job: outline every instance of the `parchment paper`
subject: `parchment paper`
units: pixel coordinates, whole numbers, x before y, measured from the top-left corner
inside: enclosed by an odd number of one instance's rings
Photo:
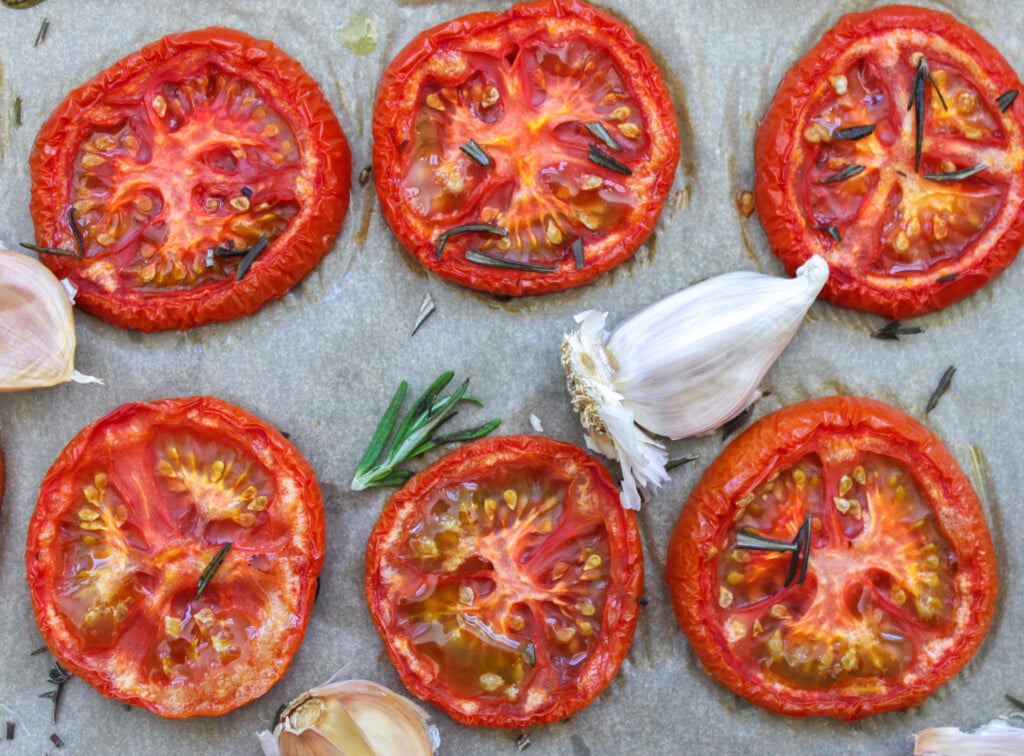
[[[85,314],[77,315],[78,369],[105,378],[106,386],[72,386],[0,395],[0,438],[7,460],[7,487],[0,519],[0,720],[17,722],[14,741],[0,740],[0,754],[55,752],[52,731],[75,753],[258,753],[254,732],[269,727],[277,707],[339,670],[403,690],[368,616],[362,592],[364,543],[389,490],[350,493],[347,484],[377,420],[401,379],[409,379],[413,393],[450,367],[487,406],[462,415],[466,426],[501,416],[503,433],[532,432],[530,414],[538,415],[546,435],[583,445],[583,434],[570,408],[557,353],[562,335],[583,308],[607,310],[610,323],[698,279],[739,268],[782,274],[755,219],[737,213],[734,196],[752,185],[752,133],[782,75],[842,12],[868,8],[867,2],[680,0],[661,4],[603,0],[600,4],[633,26],[651,48],[669,83],[683,137],[683,155],[675,186],[656,232],[634,260],[584,289],[519,301],[496,301],[428,276],[402,251],[381,220],[372,186],[355,183],[349,217],[330,255],[289,295],[245,319],[188,331],[146,335],[119,330]],[[76,678],[65,687],[58,725],[50,722],[49,654],[28,655],[41,644],[26,589],[23,556],[26,529],[44,473],[76,431],[125,402],[207,392],[240,405],[286,431],[318,472],[326,500],[328,545],[321,593],[302,646],[285,678],[260,700],[221,718],[170,721],[107,699]],[[667,538],[692,485],[724,444],[721,434],[671,445],[674,454],[700,453],[699,461],[674,471],[673,478],[639,514],[646,550],[645,605],[632,649],[616,680],[590,707],[569,721],[529,731],[532,754],[719,753],[910,753],[912,731],[950,723],[970,728],[1012,709],[1003,694],[1024,695],[1024,662],[1018,630],[1024,625],[1021,433],[1023,262],[1019,261],[993,284],[961,304],[917,321],[926,332],[894,343],[868,338],[884,321],[819,303],[765,382],[770,395],[756,403],[754,417],[805,398],[849,391],[882,399],[918,417],[945,367],[958,368],[951,390],[926,420],[968,470],[986,503],[999,556],[1002,590],[996,620],[981,651],[967,669],[918,709],[847,725],[823,719],[796,720],[765,713],[705,677],[676,624],[661,573]],[[370,115],[378,77],[386,62],[422,29],[473,10],[505,8],[507,2],[401,0],[310,2],[50,0],[29,10],[0,9],[0,239],[32,241],[27,156],[39,127],[68,91],[118,59],[166,33],[221,23],[278,42],[320,82],[352,144],[355,175],[370,162]],[[943,4],[993,42],[1019,72],[1024,70],[1024,19],[1018,3],[977,0]],[[467,728],[436,712],[444,754],[516,753],[516,732]],[[339,33],[356,12],[365,12],[379,34],[375,50],[359,55],[343,45]],[[414,337],[408,335],[427,292],[438,309]],[[987,459],[987,472],[969,462],[972,445]],[[21,97],[21,127],[12,123],[15,97]],[[50,23],[44,42],[33,47],[44,18]]]

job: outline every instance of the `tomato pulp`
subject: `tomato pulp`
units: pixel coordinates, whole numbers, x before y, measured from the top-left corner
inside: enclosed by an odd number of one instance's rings
[[[578,447],[539,436],[492,437],[465,445],[418,473],[388,501],[371,535],[367,554],[366,595],[386,650],[408,689],[468,725],[517,728],[562,720],[588,705],[612,680],[627,652],[635,629],[643,575],[642,549],[635,517],[619,505],[619,492],[600,463]]]
[[[827,715],[848,721],[918,705],[970,660],[985,636],[993,614],[998,586],[994,551],[981,504],[954,458],[926,428],[894,408],[866,398],[831,397],[795,404],[761,419],[730,444],[705,472],[685,506],[670,540],[666,573],[679,623],[707,672],[732,691],[769,710],[793,716]],[[751,538],[798,545],[795,553],[749,546]]]
[[[29,588],[40,631],[60,663],[103,693],[171,718],[222,714],[260,696],[283,675],[305,632],[324,555],[324,512],[314,472],[290,443],[266,423],[236,407],[208,396],[124,405],[83,430],[68,445],[45,477],[29,528],[26,558]]]
[[[578,0],[544,0],[512,7],[507,13],[476,13],[426,31],[406,46],[384,71],[374,109],[373,174],[385,219],[404,247],[427,269],[467,287],[504,295],[541,294],[587,283],[631,256],[652,231],[672,183],[679,154],[679,137],[673,108],[658,69],[647,50],[624,24]]]
[[[331,247],[348,208],[351,166],[349,146],[328,102],[303,68],[273,44],[230,29],[213,28],[168,36],[122,59],[67,96],[40,131],[30,162],[32,177],[31,209],[38,244],[69,253],[40,255],[59,278],[68,278],[77,288],[76,305],[116,325],[147,331],[188,327],[240,317],[283,295],[315,265]]]
[[[844,16],[785,76],[756,134],[754,202],[771,247],[791,274],[815,252],[828,259],[831,274],[821,296],[837,304],[898,319],[932,312],[971,294],[1009,266],[1024,242],[1024,103],[1017,97],[1022,83],[1005,59],[981,36],[944,12],[907,6],[892,6]]]

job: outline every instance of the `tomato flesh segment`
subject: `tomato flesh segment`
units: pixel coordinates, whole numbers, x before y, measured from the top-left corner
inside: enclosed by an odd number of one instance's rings
[[[168,429],[155,424],[151,429],[155,453],[145,459],[150,469],[139,469],[134,460],[107,465],[83,476],[73,504],[64,513],[58,526],[62,537],[56,608],[90,646],[143,648],[139,670],[150,683],[171,685],[201,683],[213,669],[247,659],[252,634],[258,634],[272,590],[274,567],[263,556],[285,546],[284,537],[274,535],[280,526],[267,510],[275,503],[270,473],[233,443],[216,441],[212,431]],[[233,544],[218,572],[225,580],[212,582],[197,599],[197,586],[203,571],[226,541]],[[139,496],[139,486],[161,493],[157,496]]]
[[[852,461],[830,462],[814,453],[777,472],[757,488],[738,497],[735,523],[718,563],[718,614],[734,652],[749,664],[803,687],[822,688],[860,676],[897,679],[929,641],[941,638],[951,627],[956,559],[914,477],[903,461],[880,454],[865,454]],[[811,515],[811,547],[805,582],[784,585],[791,554],[736,548],[735,532],[743,528],[765,537],[788,542],[794,539],[807,513]]]
[[[414,211],[430,223],[448,222],[453,226],[474,221],[493,223],[509,230],[507,238],[478,234],[470,238],[471,247],[520,262],[557,263],[566,257],[575,239],[585,239],[616,228],[630,213],[635,200],[619,175],[587,157],[593,145],[626,167],[642,157],[650,145],[643,121],[612,55],[604,49],[594,50],[581,40],[555,41],[540,33],[519,46],[469,53],[451,49],[438,50],[419,96],[409,168],[402,179],[404,193]],[[485,166],[460,149],[474,141],[488,158]],[[614,146],[610,146],[588,130],[585,124],[600,125]]]
[[[1003,177],[987,169],[964,179],[945,181],[927,177],[973,167],[972,151],[983,146],[996,157],[1009,148],[996,113],[960,70],[945,61],[926,60],[931,79],[924,77],[924,120],[920,169],[917,165],[915,78],[920,54],[904,48],[882,68],[879,60],[858,58],[841,71],[829,76],[829,84],[817,99],[802,138],[806,152],[804,169],[806,215],[818,229],[834,228],[842,240],[821,240],[823,244],[849,247],[859,269],[881,276],[927,271],[957,260],[983,235],[1004,204],[1008,188]],[[858,139],[841,138],[845,129],[873,125],[875,132]],[[843,180],[839,173],[850,166],[860,166],[864,170]]]
[[[438,678],[458,696],[519,700],[537,683],[551,696],[576,684],[572,669],[586,659],[600,633],[609,566],[607,537],[600,512],[585,512],[577,505],[572,480],[552,480],[550,470],[521,468],[513,474],[479,483],[456,484],[437,490],[425,516],[410,533],[399,554],[401,572],[412,587],[397,608],[397,623],[424,655],[436,664]],[[542,681],[535,680],[539,668],[554,670],[554,675],[544,671]]]
[[[150,83],[139,105],[120,107],[116,124],[98,124],[84,135],[74,160],[70,183],[74,217],[82,235],[88,266],[102,286],[111,290],[123,285],[146,290],[173,292],[221,280],[233,276],[240,256],[209,255],[211,248],[249,248],[265,235],[270,241],[280,235],[300,208],[291,188],[302,166],[296,137],[286,122],[272,107],[256,85],[211,64],[178,80]]]

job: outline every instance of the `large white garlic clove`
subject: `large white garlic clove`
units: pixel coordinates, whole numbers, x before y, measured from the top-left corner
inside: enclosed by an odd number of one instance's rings
[[[914,756],[1010,756],[1024,753],[1024,728],[1013,726],[1001,719],[995,719],[972,732],[966,733],[955,727],[940,727],[925,729],[914,734]]]
[[[103,382],[98,379],[78,373],[73,367],[76,342],[72,309],[66,290],[49,269],[33,258],[0,247],[0,392],[51,386],[71,380],[79,382]]]
[[[291,702],[272,733],[262,731],[258,736],[265,756],[431,756],[439,747],[439,736],[424,710],[409,700],[374,682],[362,680],[345,680],[314,688]]]
[[[622,503],[628,508],[640,508],[640,489],[651,490],[667,480],[665,448],[649,434],[676,439],[702,434],[721,426],[756,398],[761,379],[789,343],[828,277],[828,266],[822,257],[812,256],[792,280],[745,271],[716,276],[666,298],[637,313],[609,334],[604,327],[606,314],[589,311],[577,315],[578,330],[565,336],[561,358],[573,404],[587,433],[587,446],[619,462],[623,472]]]

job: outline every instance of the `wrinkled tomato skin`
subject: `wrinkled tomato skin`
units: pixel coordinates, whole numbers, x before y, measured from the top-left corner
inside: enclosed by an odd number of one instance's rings
[[[939,38],[959,51],[961,58],[950,61],[951,68],[977,67],[969,82],[993,102],[1004,93],[1024,90],[1020,79],[1000,53],[978,33],[944,12],[911,6],[885,6],[867,12],[844,15],[785,75],[755,136],[755,209],[773,251],[791,274],[813,254],[823,254],[830,263],[830,276],[820,296],[838,305],[899,320],[934,312],[965,298],[987,284],[1013,262],[1024,242],[1024,184],[1020,154],[1021,132],[1024,128],[1024,100],[1019,97],[1002,115],[1000,127],[1013,136],[1006,157],[1011,178],[997,218],[988,225],[1000,229],[970,243],[960,259],[936,270],[914,275],[872,276],[859,265],[838,264],[829,251],[834,241],[802,211],[798,198],[807,188],[794,176],[802,153],[801,137],[808,124],[808,115],[823,82],[827,82],[833,66],[851,46],[865,38],[878,37],[879,48],[887,44],[886,37],[919,32]],[[892,168],[913,172],[913,160],[901,165],[893,162]],[[908,113],[905,102],[893,105],[901,113]],[[926,129],[924,140],[926,150],[931,139]],[[921,46],[926,56],[933,54],[926,44]]]
[[[470,443],[435,462],[409,480],[386,504],[370,536],[366,557],[365,591],[373,620],[381,635],[387,653],[407,688],[415,695],[435,705],[463,724],[499,728],[521,728],[564,720],[586,707],[608,686],[628,653],[637,623],[643,583],[643,557],[640,537],[634,514],[621,508],[618,489],[603,466],[586,452],[570,444],[538,436],[511,436],[489,438]],[[407,529],[437,494],[463,483],[484,488],[494,471],[523,465],[551,469],[553,477],[567,470],[588,491],[587,500],[604,524],[610,564],[598,638],[575,676],[559,679],[557,696],[545,687],[555,672],[545,666],[548,639],[536,638],[536,680],[541,680],[535,692],[543,703],[532,708],[521,703],[461,696],[453,690],[443,668],[415,649],[408,632],[399,626],[400,603],[412,589],[408,584],[389,583],[386,573],[399,566],[402,558],[396,555],[410,535]],[[510,552],[516,551],[516,534],[511,534],[502,548]],[[506,618],[489,617],[494,624]],[[571,522],[566,532],[573,533]]]
[[[287,439],[263,420],[227,402],[207,396],[125,404],[82,430],[63,450],[41,483],[38,503],[29,525],[25,555],[28,586],[40,634],[60,664],[107,697],[141,707],[168,719],[223,715],[261,696],[285,674],[304,636],[315,598],[325,550],[325,521],[322,498],[314,471]],[[61,572],[76,547],[66,536],[68,524],[89,505],[80,492],[95,472],[110,473],[111,489],[136,491],[133,499],[126,497],[128,527],[138,530],[131,540],[148,542],[150,550],[130,548],[129,562],[151,577],[144,604],[132,603],[126,627],[113,642],[94,643],[68,615],[60,602],[72,593],[73,580]],[[233,456],[236,468],[247,455],[251,469],[268,472],[270,506],[256,514],[268,518],[248,533],[240,532],[199,599],[196,582],[222,543],[175,530],[182,518],[173,514],[166,490],[156,491],[151,481],[159,455],[153,439],[182,436],[190,431],[199,434],[200,446]],[[242,629],[248,638],[237,664],[221,675],[214,664],[197,671],[201,679],[169,682],[145,659],[162,637],[161,611],[169,606],[187,606],[186,616],[209,606],[226,617],[259,603],[260,625]],[[190,459],[192,475],[209,473],[209,459]],[[143,439],[125,444],[117,439],[127,434]],[[131,483],[116,487],[114,476]],[[237,570],[244,575],[233,582]],[[261,602],[275,601],[272,608]]]
[[[738,695],[770,711],[795,717],[826,716],[847,721],[917,706],[964,667],[981,645],[993,617],[998,588],[995,554],[981,503],[950,451],[925,427],[896,409],[875,400],[853,397],[827,397],[794,404],[766,416],[737,437],[706,470],[686,503],[669,542],[666,575],[678,621],[707,674]],[[720,617],[718,577],[713,566],[738,524],[736,499],[814,449],[835,460],[859,458],[858,443],[901,460],[929,497],[941,535],[950,543],[958,586],[951,614],[958,618],[949,637],[931,636],[946,646],[929,662],[915,643],[913,663],[893,677],[856,676],[839,685],[798,687],[775,675],[763,664],[757,669],[741,660],[728,639]],[[816,558],[812,549],[808,570],[814,574]],[[868,442],[847,441],[858,436]],[[892,549],[905,547],[900,540]],[[830,490],[826,469],[826,493]]]
[[[125,281],[110,290],[81,275],[87,261],[105,250],[87,237],[85,261],[67,256],[41,254],[41,259],[60,279],[68,278],[78,288],[75,303],[83,310],[118,326],[148,332],[172,329],[185,330],[202,324],[232,320],[252,313],[271,300],[281,297],[309,272],[330,249],[347,213],[351,180],[351,156],[347,140],[328,101],[303,67],[270,41],[256,39],[233,29],[216,27],[166,36],[122,59],[67,95],[42,127],[29,160],[32,179],[30,207],[38,245],[72,251],[79,249],[67,214],[74,203],[72,177],[83,141],[94,127],[115,122],[126,108],[140,109],[160,84],[192,73],[203,64],[216,65],[226,74],[251,83],[294,134],[296,141],[299,182],[287,188],[299,208],[239,282],[234,274],[195,286],[172,286],[157,293]],[[193,233],[196,208],[176,207],[167,219],[188,234]],[[174,184],[175,175],[147,176],[154,187]],[[170,170],[188,175],[193,166],[173,165]],[[271,193],[282,188],[269,186]]]
[[[422,266],[444,279],[475,290],[506,296],[541,295],[587,284],[629,258],[652,233],[674,179],[680,148],[675,111],[661,75],[649,52],[626,25],[606,13],[578,0],[542,0],[513,6],[505,13],[483,12],[467,15],[420,33],[383,71],[374,107],[373,126],[373,176],[385,220],[402,245]],[[504,44],[513,50],[549,28],[556,30],[573,26],[567,41],[584,40],[608,51],[621,68],[639,110],[650,145],[638,163],[630,165],[638,182],[628,218],[595,234],[584,234],[585,265],[579,269],[567,249],[558,257],[556,272],[530,272],[483,266],[466,261],[462,253],[471,246],[464,237],[452,236],[440,260],[436,253],[438,236],[454,224],[441,219],[419,218],[410,208],[403,182],[412,157],[408,154],[415,132],[418,93],[431,57],[444,49],[474,49],[479,40]],[[507,111],[527,112],[521,102],[506,106]],[[459,223],[477,223],[487,219],[465,217]],[[540,183],[540,178],[531,176],[528,181]],[[602,172],[591,164],[594,173]]]

